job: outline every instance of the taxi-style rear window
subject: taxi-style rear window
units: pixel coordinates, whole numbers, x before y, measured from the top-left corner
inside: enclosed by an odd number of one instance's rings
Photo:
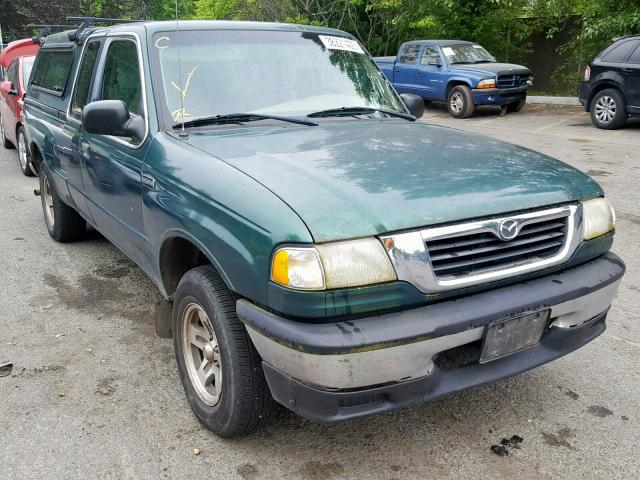
[[[48,93],[62,97],[64,94],[69,74],[73,60],[73,51],[70,49],[41,49],[37,56],[33,72],[31,78],[31,83],[32,87],[44,90]]]

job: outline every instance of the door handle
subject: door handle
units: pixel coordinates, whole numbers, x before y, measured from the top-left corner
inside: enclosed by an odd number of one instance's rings
[[[155,189],[156,187],[156,180],[153,176],[146,174],[142,174],[141,180],[144,185],[151,189]]]
[[[630,68],[622,68],[622,71],[628,73],[632,73],[634,70]]]

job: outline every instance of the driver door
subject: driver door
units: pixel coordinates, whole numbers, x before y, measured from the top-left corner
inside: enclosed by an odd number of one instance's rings
[[[422,90],[421,97],[432,100],[443,100],[446,83],[446,68],[438,50],[435,46],[426,45],[423,50],[420,61],[417,67],[417,76]]]
[[[138,141],[128,138],[91,134],[83,130],[81,134],[80,149],[82,157],[84,186],[92,217],[101,233],[139,264],[148,265],[147,245],[142,216],[142,175],[143,161],[150,143],[144,138]],[[147,114],[142,65],[142,51],[136,37],[124,36],[120,37],[108,37],[105,42],[94,87],[94,100],[121,100],[125,102],[131,115],[142,116],[147,122]]]

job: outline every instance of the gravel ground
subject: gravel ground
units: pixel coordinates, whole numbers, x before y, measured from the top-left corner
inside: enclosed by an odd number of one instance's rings
[[[591,127],[588,116],[575,107],[536,106],[502,118],[489,109],[468,120],[453,120],[439,107],[429,108],[423,120],[490,135],[553,155],[591,174],[604,186],[618,213],[618,230],[614,250],[627,262],[628,271],[609,317],[607,332],[586,347],[551,364],[492,386],[475,389],[420,407],[339,425],[318,425],[284,412],[275,424],[250,437],[231,441],[221,440],[202,428],[190,411],[177,374],[171,341],[154,336],[153,305],[160,297],[155,287],[135,265],[95,232],[81,243],[59,245],[47,236],[38,199],[32,195],[37,181],[19,173],[15,152],[0,149],[0,344],[0,362],[14,362],[13,374],[0,378],[0,478],[90,478],[341,479],[508,478],[530,479],[563,478],[639,478],[640,364],[640,248],[640,121],[631,122],[627,129],[608,133]],[[515,434],[524,438],[521,448],[502,458],[492,453],[489,446]]]

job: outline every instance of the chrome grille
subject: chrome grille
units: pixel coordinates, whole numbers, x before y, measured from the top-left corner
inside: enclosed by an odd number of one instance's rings
[[[563,246],[565,242],[567,230],[567,217],[538,221],[524,225],[515,239],[508,241],[501,240],[494,233],[484,232],[458,235],[426,242],[426,247],[428,251],[434,274],[439,278],[465,276],[497,269],[540,260],[556,255]]]
[[[558,265],[569,259],[582,239],[582,205],[575,204],[484,219],[388,235],[380,238],[388,253],[396,271],[399,280],[409,282],[425,293],[449,290],[495,281]]]
[[[521,86],[526,84],[530,77],[530,74],[512,74],[508,75],[499,75],[497,79],[497,88],[505,88],[516,87]]]

